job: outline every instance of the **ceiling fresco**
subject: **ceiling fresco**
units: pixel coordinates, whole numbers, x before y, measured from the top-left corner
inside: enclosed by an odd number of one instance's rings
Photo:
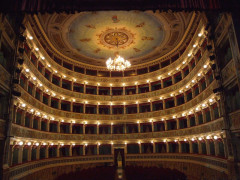
[[[68,41],[72,48],[82,55],[93,58],[100,59],[106,59],[109,57],[114,57],[116,53],[118,53],[125,58],[128,59],[139,57],[144,55],[150,52],[160,45],[163,40],[164,36],[164,31],[162,26],[159,20],[155,17],[149,14],[142,12],[132,12],[134,11],[127,12],[121,11],[117,12],[113,11],[106,11],[108,12],[101,11],[103,12],[91,13],[86,13],[79,16],[70,24],[69,29],[67,36]]]
[[[84,12],[73,14],[66,14],[62,13],[58,14],[39,14],[37,17],[42,27],[50,41],[59,54],[62,54],[76,61],[90,65],[105,67],[106,58],[113,57],[118,54],[130,61],[132,65],[138,65],[155,60],[171,51],[181,40],[187,28],[192,17],[192,13],[164,13],[148,11],[98,11],[96,12]]]

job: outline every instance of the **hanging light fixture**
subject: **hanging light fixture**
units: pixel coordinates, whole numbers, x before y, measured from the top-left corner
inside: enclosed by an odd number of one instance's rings
[[[113,71],[124,71],[125,69],[130,67],[131,65],[131,63],[127,60],[126,60],[118,54],[117,53],[114,59],[111,59],[111,57],[106,61],[106,65],[108,70]],[[116,47],[118,48],[119,42],[119,37],[116,37],[115,39],[116,43]]]
[[[120,56],[118,54],[113,60],[110,58],[106,61],[107,69],[111,71],[124,71],[125,69],[130,67],[131,65],[131,63],[127,60],[126,60]]]

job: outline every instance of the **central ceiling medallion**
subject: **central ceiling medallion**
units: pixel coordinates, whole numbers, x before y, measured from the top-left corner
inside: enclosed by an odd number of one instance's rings
[[[123,32],[112,32],[107,34],[106,34],[104,38],[105,42],[109,44],[114,46],[118,45],[122,46],[121,45],[125,44],[128,40],[128,36]]]
[[[123,49],[127,48],[131,45],[135,43],[134,41],[135,37],[136,36],[124,27],[122,28],[108,28],[104,31],[103,31],[99,34],[97,34],[98,38],[99,44],[103,45],[105,48],[110,49]]]

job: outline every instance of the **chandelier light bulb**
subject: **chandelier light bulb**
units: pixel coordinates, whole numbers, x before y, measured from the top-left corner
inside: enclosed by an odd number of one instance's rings
[[[23,142],[21,140],[18,144],[21,146],[22,144],[23,146]]]
[[[119,55],[117,56],[112,60],[110,57],[106,62],[106,65],[108,70],[113,71],[124,71],[125,69],[130,67],[131,65],[131,63],[127,60],[126,60],[120,56]]]

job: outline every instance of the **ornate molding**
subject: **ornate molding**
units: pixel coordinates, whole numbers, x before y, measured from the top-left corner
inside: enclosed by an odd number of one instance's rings
[[[27,57],[25,63],[28,68],[31,69],[36,78],[40,80],[42,84],[43,84],[53,91],[57,93],[59,93],[64,96],[73,97],[81,99],[84,99],[96,101],[123,101],[134,100],[134,101],[147,98],[153,98],[157,96],[157,100],[160,96],[164,96],[164,94],[169,94],[181,88],[185,87],[186,84],[190,82],[190,81],[198,72],[208,60],[209,52],[206,50],[203,55],[201,59],[196,65],[194,68],[184,79],[177,83],[165,88],[145,93],[139,94],[120,96],[108,96],[94,95],[81,93],[68,90],[67,90],[56,85],[47,80],[38,70],[32,63]],[[134,82],[140,80],[145,79],[145,84],[147,79],[151,79],[153,77],[158,77],[161,73],[159,72],[165,73],[168,72],[167,69],[163,69],[158,72],[153,72],[146,75],[128,78],[127,77],[124,81],[124,78],[120,78],[114,79],[117,81],[109,81],[112,79],[108,78],[102,78],[92,77],[89,79],[83,78],[86,80],[94,82],[95,84],[98,82],[110,83],[114,83],[120,85],[120,87],[122,82],[127,83],[131,82],[130,83],[134,84]],[[72,72],[70,75],[74,78],[78,77],[77,74]],[[107,84],[106,87],[109,87],[109,84]],[[174,63],[172,64],[176,67]]]
[[[173,141],[182,137],[197,136],[208,134],[218,131],[223,128],[223,118],[219,118],[219,119],[200,125],[188,128],[175,130],[164,131],[158,132],[140,133],[118,134],[73,134],[55,133],[36,130],[25,127],[15,124],[12,125],[12,129],[11,136],[14,136],[16,138],[29,138],[47,141],[55,140],[56,141],[63,141],[67,142],[71,141],[78,142],[82,143],[83,141],[94,142],[99,141],[103,142],[116,141],[133,141],[135,142],[141,139],[143,143],[145,141],[149,142],[153,139],[157,140],[161,140],[165,138],[172,139]]]

